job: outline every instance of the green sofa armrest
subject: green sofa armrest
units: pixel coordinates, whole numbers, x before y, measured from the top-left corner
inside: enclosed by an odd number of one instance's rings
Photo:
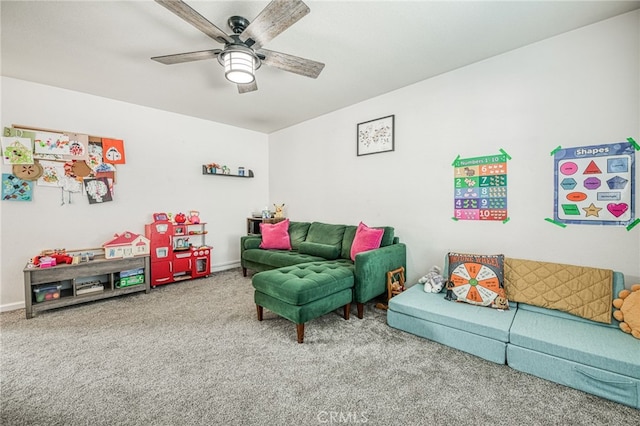
[[[241,253],[245,250],[250,249],[254,249],[259,248],[259,244],[260,245],[262,240],[260,236],[241,236]]]
[[[374,250],[362,252],[356,255],[355,260],[355,276],[354,301],[358,303],[364,303],[387,291],[386,281],[387,279],[387,272],[401,267],[405,267],[405,278],[406,276],[406,245],[402,243],[397,243]]]

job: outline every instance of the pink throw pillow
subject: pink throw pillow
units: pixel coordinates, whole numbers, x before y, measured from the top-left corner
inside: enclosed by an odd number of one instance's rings
[[[262,241],[259,247],[263,249],[274,249],[291,250],[291,245],[288,231],[289,223],[289,219],[284,220],[274,224],[260,223],[260,228],[262,236]]]
[[[381,243],[384,232],[384,229],[379,229],[371,228],[361,222],[359,223],[351,248],[351,260],[355,261],[355,257],[358,253],[379,248]]]

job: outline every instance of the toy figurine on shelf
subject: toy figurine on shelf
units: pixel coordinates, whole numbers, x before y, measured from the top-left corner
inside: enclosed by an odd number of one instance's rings
[[[278,205],[274,204],[275,210],[274,218],[278,219],[280,218],[284,218],[284,212],[283,210],[285,205],[284,203],[280,205]]]

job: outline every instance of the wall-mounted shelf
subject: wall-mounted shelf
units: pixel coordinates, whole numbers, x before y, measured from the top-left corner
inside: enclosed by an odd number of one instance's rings
[[[248,169],[246,170],[244,175],[234,174],[215,173],[211,173],[207,171],[207,168],[204,164],[202,167],[202,174],[204,175],[219,176],[231,177],[244,178],[253,178],[254,174],[252,170]]]

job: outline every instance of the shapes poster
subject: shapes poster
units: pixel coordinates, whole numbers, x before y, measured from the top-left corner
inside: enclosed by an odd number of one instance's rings
[[[483,220],[504,221],[508,218],[507,211],[507,154],[502,154],[464,159],[457,158],[454,162],[454,218],[460,220]]]
[[[3,201],[32,201],[33,182],[23,180],[11,174],[2,173],[2,192],[1,196]]]
[[[635,150],[630,142],[619,142],[619,143],[559,149],[554,154],[554,220],[569,224],[616,225],[627,225],[634,219]]]

